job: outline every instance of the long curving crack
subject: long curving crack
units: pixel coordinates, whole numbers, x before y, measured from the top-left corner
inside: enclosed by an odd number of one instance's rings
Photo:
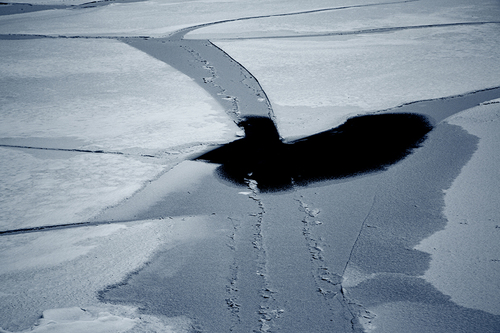
[[[359,322],[361,318],[367,319],[374,319],[373,315],[360,304],[349,298],[341,282],[340,283],[340,288],[341,298],[346,309],[348,310],[352,317],[351,321],[352,331],[355,332],[365,332]],[[372,203],[366,215],[361,224],[359,232],[351,248],[349,255],[342,272],[341,281],[344,277],[347,269],[350,263],[359,239],[366,225],[366,221],[367,221],[375,205],[376,199],[376,195],[373,195]]]
[[[433,24],[409,26],[403,26],[379,28],[366,29],[347,31],[339,31],[319,33],[284,35],[256,37],[225,37],[217,38],[217,40],[243,40],[266,39],[296,38],[317,37],[339,36],[356,35],[370,34],[387,33],[408,30],[415,30],[435,28],[441,28],[457,26],[476,26],[494,24],[500,24],[500,21],[475,21],[473,22],[461,22],[437,24]]]

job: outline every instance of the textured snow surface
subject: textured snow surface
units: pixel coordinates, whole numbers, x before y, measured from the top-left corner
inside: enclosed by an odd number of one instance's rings
[[[92,315],[88,310],[74,307],[72,308],[47,310],[43,312],[43,318],[39,321],[38,325],[27,332],[73,332],[77,333],[82,332],[92,332],[101,333],[113,331],[119,333],[124,332],[132,328],[136,323],[134,320],[112,315],[107,312],[100,312],[96,315]]]
[[[116,204],[120,198],[128,197],[141,188],[142,183],[153,178],[162,170],[162,166],[158,164],[147,163],[117,155],[91,154],[83,154],[55,159],[41,159],[33,156],[24,150],[17,150],[0,147],[0,186],[1,190],[0,199],[0,213],[3,230],[58,224],[81,222],[88,220],[105,207]]]
[[[129,307],[109,306],[92,306],[84,308],[76,307],[51,309],[43,311],[42,318],[30,329],[16,332],[4,330],[0,328],[0,333],[26,333],[30,332],[37,333],[47,332],[60,333],[74,332],[75,333],[103,333],[142,332],[189,333],[190,322],[189,319],[181,317],[173,318],[165,318],[146,315],[137,315],[137,309]]]
[[[120,150],[125,148],[162,149],[199,141],[228,140],[227,131],[236,128],[218,105],[214,103],[209,95],[189,78],[163,63],[121,42],[107,39],[74,40],[68,39],[36,39],[32,40],[0,40],[0,54],[2,61],[0,68],[0,85],[2,92],[0,135],[4,137],[71,137],[87,141],[87,145],[108,150]]]

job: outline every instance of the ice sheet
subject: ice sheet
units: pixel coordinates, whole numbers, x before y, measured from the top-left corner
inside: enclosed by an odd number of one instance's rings
[[[2,116],[0,131],[2,137],[71,137],[88,141],[87,145],[102,149],[117,150],[128,148],[161,149],[203,141],[225,141],[232,137],[237,128],[218,104],[214,103],[209,95],[189,78],[167,65],[117,40],[101,40],[35,39],[31,40],[0,40],[0,54],[2,61],[0,68],[0,87],[2,94],[0,109]]]
[[[109,285],[119,283],[127,274],[143,266],[154,254],[161,245],[163,249],[176,246],[176,238],[171,228],[178,223],[182,226],[182,218],[162,221],[140,221],[133,223],[50,231],[48,232],[2,236],[0,240],[2,269],[0,273],[2,282],[0,286],[2,322],[0,327],[8,331],[19,331],[28,329],[40,316],[44,310],[52,309],[78,307],[86,308],[94,306],[103,307],[96,297],[98,291],[105,289]],[[127,318],[138,318],[137,313],[134,317],[123,308],[119,307],[113,311],[108,308],[94,313],[94,325],[98,313],[103,311],[110,312],[117,316]],[[148,322],[147,317],[140,321]],[[121,318],[122,323],[128,321]],[[83,323],[73,323],[77,326]]]
[[[176,30],[194,25],[244,17],[284,13],[331,7],[331,1],[325,0],[316,0],[305,2],[297,0],[289,1],[267,1],[263,0],[248,2],[238,0],[212,1],[205,0],[199,1],[164,1],[155,0],[132,3],[114,3],[104,7],[81,9],[54,10],[23,14],[22,16],[0,17],[0,34],[32,34],[73,35],[158,36],[164,36]],[[349,0],[336,1],[336,5],[345,5],[353,2]],[[362,3],[373,3],[378,1],[370,0],[363,0]],[[60,3],[60,0],[51,0],[51,3]]]
[[[0,144],[48,148],[99,150],[122,153],[126,155],[81,153],[27,149],[12,149],[0,148],[1,178],[0,208],[2,230],[86,221],[108,205],[114,205],[141,188],[146,181],[153,179],[163,170],[169,168],[180,156],[184,157],[200,144],[231,141],[238,128],[221,107],[201,88],[189,78],[166,64],[116,40],[31,39],[27,40],[0,40],[2,57],[0,86],[2,91],[0,110],[2,117],[0,128]],[[143,154],[162,158],[137,159]]]
[[[310,134],[336,126],[353,114],[370,112],[392,107],[409,102],[452,95],[500,85],[500,70],[496,64],[500,51],[495,45],[500,44],[500,36],[497,26],[485,26],[475,27],[454,27],[396,32],[383,34],[370,34],[347,37],[332,37],[215,41],[216,43],[255,75],[268,95],[273,106],[280,132],[284,137]]]
[[[107,206],[116,204],[122,199],[132,195],[135,191],[139,190],[144,182],[154,178],[165,167],[159,164],[145,163],[138,160],[117,155],[95,154],[79,154],[70,158],[54,159],[39,159],[23,151],[0,147],[0,210],[1,230],[17,229],[37,226],[81,222],[88,220]]]
[[[480,6],[470,6],[469,1],[454,1],[453,6],[447,1],[420,0],[413,2],[404,1],[395,3],[385,2],[380,2],[373,7],[373,3],[361,1],[351,2],[347,4],[336,2],[328,9],[292,15],[265,17],[248,20],[241,20],[222,23],[201,28],[188,33],[185,38],[201,39],[257,38],[290,36],[290,37],[307,35],[349,32],[364,30],[397,27],[447,24],[461,22],[475,22],[498,21],[499,8],[494,1],[483,1]]]
[[[499,150],[500,134],[500,105],[494,102],[465,111],[451,118],[449,122],[463,127],[472,134],[480,138],[478,149],[449,189],[445,194],[445,207],[444,212],[448,221],[445,229],[422,241],[416,248],[432,254],[430,269],[424,275],[425,279],[430,282],[460,305],[489,312],[496,315],[500,315],[500,284],[498,280],[500,273],[500,227],[498,198],[500,198],[500,175],[498,167],[500,163]]]

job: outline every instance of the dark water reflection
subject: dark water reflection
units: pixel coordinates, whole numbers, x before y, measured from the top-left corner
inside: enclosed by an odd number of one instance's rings
[[[245,137],[217,148],[194,159],[221,164],[217,172],[222,178],[237,184],[243,185],[250,179],[255,180],[260,190],[266,192],[280,191],[290,189],[294,184],[302,186],[312,182],[349,177],[371,172],[382,170],[406,157],[425,140],[426,135],[432,128],[426,117],[422,115],[406,113],[367,115],[350,118],[343,124],[333,129],[287,143],[282,142],[273,121],[264,117],[247,117],[238,125],[245,129]]]

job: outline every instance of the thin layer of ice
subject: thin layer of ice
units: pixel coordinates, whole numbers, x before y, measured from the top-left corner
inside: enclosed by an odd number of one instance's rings
[[[445,207],[444,212],[448,221],[445,229],[422,241],[416,248],[432,254],[432,260],[429,269],[423,277],[444,293],[451,296],[453,301],[464,306],[489,312],[500,316],[500,284],[498,278],[500,274],[500,208],[497,201],[500,196],[500,175],[498,167],[500,163],[499,151],[500,133],[500,106],[496,102],[465,111],[450,118],[449,122],[463,127],[470,133],[480,138],[478,149],[445,194]]]

